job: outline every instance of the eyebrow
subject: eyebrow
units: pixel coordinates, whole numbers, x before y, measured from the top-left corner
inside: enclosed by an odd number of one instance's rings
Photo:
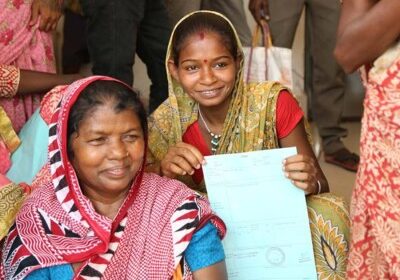
[[[102,135],[107,134],[109,134],[104,131],[105,130],[99,130],[91,128],[89,129],[88,129],[86,133],[91,134],[98,134]],[[139,127],[134,127],[136,128],[131,128],[123,132],[122,133],[122,134],[126,134],[127,133],[141,131],[141,128]]]
[[[193,62],[202,60],[204,59],[186,59],[182,61],[181,60],[181,64],[185,63],[186,62]],[[217,60],[226,58],[229,59],[231,58],[231,56],[223,55],[225,56],[220,56],[213,59],[210,61],[215,61]]]

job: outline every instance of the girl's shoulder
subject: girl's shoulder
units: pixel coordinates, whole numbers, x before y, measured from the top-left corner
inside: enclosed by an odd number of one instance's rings
[[[283,85],[278,82],[272,81],[264,81],[266,82],[249,83],[245,84],[245,88],[247,92],[252,94],[255,95],[267,95],[272,97],[276,96],[277,97],[278,96],[280,92],[284,90],[289,91],[289,89]]]

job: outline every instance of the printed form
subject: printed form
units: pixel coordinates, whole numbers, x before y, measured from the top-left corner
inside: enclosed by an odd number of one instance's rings
[[[203,167],[206,185],[210,202],[214,210],[225,222],[228,230],[223,242],[229,279],[240,280],[271,279],[317,279],[307,209],[304,192],[293,185],[284,175],[282,168],[284,159],[296,153],[296,147],[234,154],[217,155],[205,157],[206,163]]]

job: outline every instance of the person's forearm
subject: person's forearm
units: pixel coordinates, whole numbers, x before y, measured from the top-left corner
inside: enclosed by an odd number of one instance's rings
[[[400,31],[400,22],[398,18],[400,14],[400,1],[396,0],[382,0],[377,3],[370,0],[344,0],[342,12],[338,30],[337,42],[335,50],[335,56],[346,72],[352,72],[362,65],[371,62],[380,55],[398,38]]]
[[[20,80],[18,88],[18,94],[25,94],[34,93],[45,92],[49,90],[58,85],[64,85],[69,84],[78,79],[83,77],[79,74],[62,75],[40,72],[32,71],[28,70],[24,70],[20,69]]]

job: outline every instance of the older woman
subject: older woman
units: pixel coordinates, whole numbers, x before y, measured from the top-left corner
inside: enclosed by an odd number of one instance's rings
[[[127,86],[117,81],[103,77],[93,77],[73,83],[68,87],[59,108],[53,116],[50,131],[49,157],[51,178],[40,187],[34,190],[21,209],[4,243],[0,275],[9,279],[153,279],[226,279],[224,255],[220,239],[224,234],[225,228],[223,222],[212,213],[207,201],[177,181],[149,174],[143,172],[147,139],[147,129],[146,114],[135,92]]]

